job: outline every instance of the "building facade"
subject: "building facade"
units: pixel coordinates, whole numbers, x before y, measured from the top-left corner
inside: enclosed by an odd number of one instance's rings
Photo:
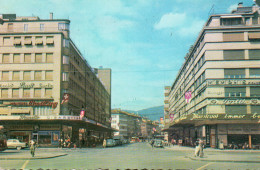
[[[260,125],[259,123],[260,113],[260,26],[259,8],[256,4],[251,7],[245,7],[240,3],[237,9],[228,14],[211,15],[199,35],[196,41],[187,55],[183,64],[172,86],[165,87],[165,120],[166,126],[164,130],[168,132],[168,138],[179,141],[184,145],[189,145],[193,146],[196,139],[201,138],[207,146],[217,148],[221,141],[227,149],[237,147],[242,149],[246,142],[250,148],[259,148],[260,142]]]
[[[110,77],[106,78],[106,86],[100,81],[106,77],[97,77],[98,69],[94,70],[88,63],[70,38],[70,21],[65,19],[53,19],[53,15],[51,12],[50,19],[41,19],[38,17],[19,17],[14,14],[3,14],[0,18],[0,120],[0,124],[3,124],[7,130],[10,138],[19,138],[20,140],[28,142],[32,138],[36,139],[40,145],[57,145],[59,140],[69,138],[75,142],[91,136],[98,136],[99,139],[103,138],[111,133],[110,122],[109,122],[111,114],[110,110],[111,106],[111,85],[109,80],[111,76],[111,70],[107,69],[110,73]]]

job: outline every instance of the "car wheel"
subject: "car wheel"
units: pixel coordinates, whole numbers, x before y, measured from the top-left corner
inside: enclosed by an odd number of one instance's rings
[[[16,150],[17,148],[17,150],[21,150],[22,147],[21,146],[17,146]]]

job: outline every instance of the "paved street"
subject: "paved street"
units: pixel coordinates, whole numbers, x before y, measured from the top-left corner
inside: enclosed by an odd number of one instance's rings
[[[36,159],[30,159],[29,149],[19,151],[13,150],[8,150],[0,153],[0,169],[40,169],[38,168],[47,169],[98,169],[98,168],[115,170],[113,169],[141,169],[145,168],[150,169],[199,169],[197,170],[206,169],[259,169],[260,165],[260,152],[256,151],[232,151],[230,152],[211,149],[205,149],[205,158],[193,158],[193,148],[180,147],[164,148],[153,148],[147,143],[136,143],[123,146],[110,148],[88,148],[72,150],[74,149],[42,148],[38,148],[36,151]],[[221,160],[222,157],[225,160]],[[220,160],[218,161],[212,161],[214,160]]]

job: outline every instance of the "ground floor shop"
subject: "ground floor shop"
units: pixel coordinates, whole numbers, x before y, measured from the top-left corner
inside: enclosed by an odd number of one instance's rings
[[[64,147],[73,147],[75,143],[77,147],[88,147],[97,145],[102,143],[103,139],[110,137],[113,130],[110,128],[103,125],[99,123],[92,122],[88,122],[78,119],[74,117],[63,116],[63,119],[67,119],[65,120],[12,120],[0,121],[0,125],[1,123],[7,131],[7,137],[11,139],[18,139],[21,141],[28,143],[33,138],[38,144],[40,146],[53,147],[51,146],[59,147],[57,146]]]
[[[203,139],[205,147],[219,148],[222,144],[223,148],[232,149],[260,149],[260,124],[210,124],[197,126],[191,125],[184,125],[176,127],[172,127],[167,130],[168,134],[168,141],[172,141],[176,144],[184,146],[195,146],[195,141],[198,139]]]

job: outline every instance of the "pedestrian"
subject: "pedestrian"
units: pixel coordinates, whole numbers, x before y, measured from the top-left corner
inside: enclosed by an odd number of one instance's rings
[[[103,148],[107,147],[106,146],[106,139],[104,139],[103,144]]]
[[[201,140],[199,140],[199,156],[202,157],[204,156],[203,149],[203,141]]]
[[[197,139],[195,143],[195,157],[199,156],[199,150],[200,152],[199,145],[199,139]]]
[[[30,141],[30,152],[32,157],[34,157],[35,153],[35,149],[36,143],[33,139]]]

